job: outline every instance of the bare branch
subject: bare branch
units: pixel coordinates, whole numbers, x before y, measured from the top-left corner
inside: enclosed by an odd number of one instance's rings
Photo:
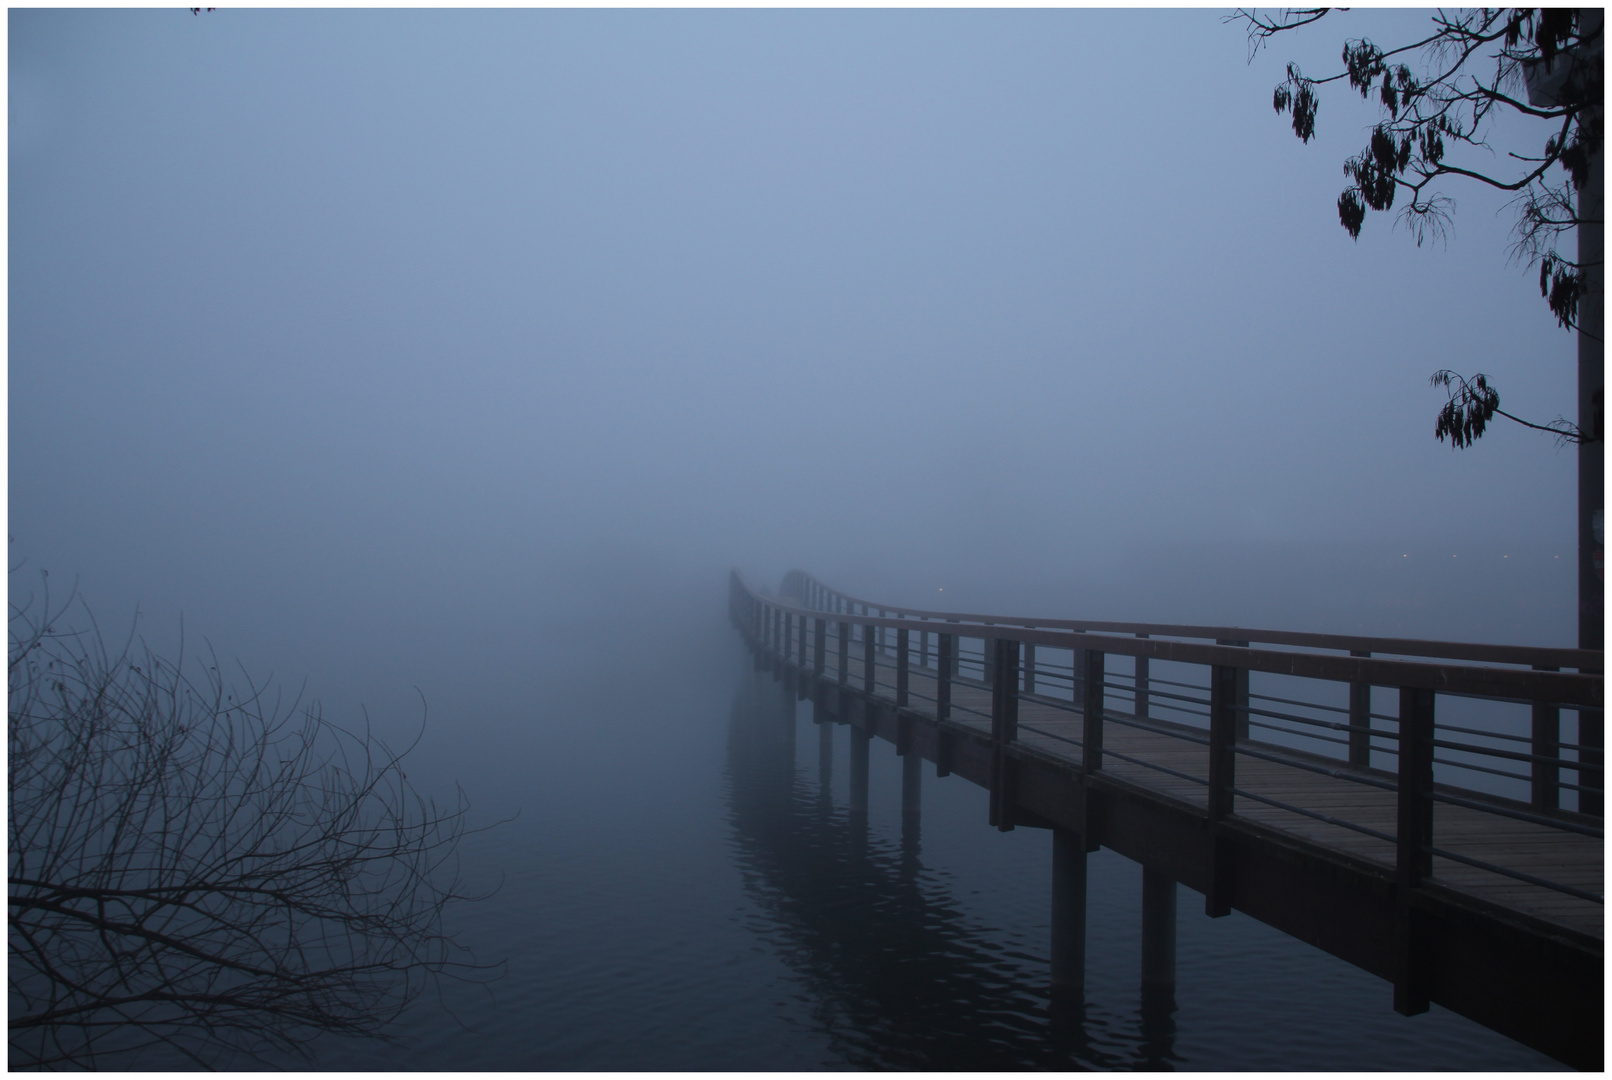
[[[10,1063],[19,1067],[129,1067],[147,1047],[166,1046],[205,1066],[227,1052],[298,1051],[321,1030],[390,1038],[388,1024],[430,981],[440,976],[489,977],[493,970],[462,951],[441,929],[444,909],[467,897],[458,883],[455,852],[467,826],[464,794],[444,809],[413,791],[403,773],[403,758],[370,736],[333,727],[313,708],[284,707],[271,687],[246,680],[241,692],[221,680],[215,656],[168,661],[130,639],[110,653],[98,631],[57,630],[66,608],[51,606],[47,592],[42,603],[14,600],[11,614],[9,748]]]

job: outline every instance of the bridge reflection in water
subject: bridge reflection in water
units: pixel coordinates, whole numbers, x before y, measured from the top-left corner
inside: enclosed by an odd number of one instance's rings
[[[814,724],[769,674],[746,672],[735,696],[729,721],[727,795],[736,862],[757,909],[748,926],[794,972],[812,1025],[846,1066],[872,1069],[1242,1069],[1549,1068],[1548,1059],[1441,1010],[1408,1023],[1380,1006],[1373,979],[1246,919],[1203,920],[1182,909],[1182,999],[1141,985],[1137,868],[1113,853],[1094,854],[1091,877],[1093,948],[1086,1000],[1051,995],[1046,933],[1045,833],[1027,832],[1008,838],[983,825],[983,794],[960,778],[927,780],[922,806],[930,821],[899,811],[906,759],[892,759],[889,745],[872,757],[872,812],[849,809],[847,767],[854,758],[846,725]],[[1178,1037],[1177,1015],[1192,1019]]]
[[[1046,958],[1027,955],[973,919],[942,878],[922,862],[920,816],[903,813],[899,841],[872,835],[865,803],[854,809],[834,803],[832,755],[797,762],[795,700],[767,676],[751,675],[736,694],[729,731],[730,816],[747,885],[771,918],[761,929],[795,971],[814,1004],[815,1019],[853,1067],[919,1070],[1085,1069],[1172,1068],[1174,995],[1145,995],[1136,1021],[1128,1025],[1093,1015],[1082,1001],[1051,999]],[[834,724],[822,724],[817,746],[832,745]]]
[[[758,846],[749,859],[789,879],[802,864],[818,868],[778,895],[819,894],[824,904],[799,912],[827,1001],[859,988],[840,1008],[852,1029],[887,1028],[863,1045],[885,1067],[1163,1066],[1172,1058],[1177,881],[1202,894],[1211,917],[1241,911],[1392,983],[1395,1011],[1415,1015],[1437,1001],[1575,1066],[1597,1068],[1601,1059],[1601,653],[1209,628],[1022,620],[874,607],[792,573],[776,600],[733,578],[731,615],[756,660],[751,712],[775,717],[736,739],[758,762],[733,774],[736,815],[758,775],[774,774],[753,796],[800,858],[777,859]],[[923,887],[917,812],[922,760],[989,790],[992,826],[1052,829],[1050,972],[1012,963],[978,931],[958,932],[946,890]],[[1140,969],[1146,1005],[1129,1046],[1095,1033],[1085,1000],[1088,854],[1107,847],[1142,865]],[[867,836],[869,741],[891,741],[903,759],[904,842],[883,849]],[[795,700],[807,700],[822,727],[812,817],[803,819],[792,730]],[[848,727],[849,807],[840,815],[827,797],[834,727]],[[1521,735],[1485,717],[1489,706],[1521,710]],[[1399,698],[1396,713],[1375,712],[1373,686]]]

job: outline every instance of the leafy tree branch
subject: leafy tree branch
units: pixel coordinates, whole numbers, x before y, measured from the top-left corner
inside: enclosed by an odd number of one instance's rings
[[[1544,425],[1525,420],[1499,408],[1499,395],[1481,372],[1469,380],[1455,372],[1445,369],[1434,373],[1430,380],[1431,385],[1447,389],[1450,398],[1438,414],[1435,431],[1436,438],[1441,442],[1448,437],[1454,449],[1468,447],[1483,434],[1488,422],[1497,414],[1527,427],[1554,434],[1560,443],[1578,443],[1589,441],[1587,436],[1575,425],[1560,417]]]
[[[1337,201],[1340,224],[1357,239],[1369,212],[1387,212],[1396,207],[1418,243],[1444,237],[1452,204],[1434,186],[1444,177],[1458,177],[1519,194],[1513,256],[1541,266],[1541,292],[1561,326],[1575,329],[1585,270],[1557,248],[1563,234],[1584,222],[1573,198],[1586,184],[1590,155],[1601,152],[1602,130],[1599,107],[1602,95],[1601,29],[1587,30],[1576,9],[1480,9],[1437,13],[1431,33],[1413,43],[1385,50],[1365,37],[1344,42],[1341,72],[1311,79],[1292,63],[1272,97],[1276,112],[1289,114],[1295,134],[1306,144],[1314,135],[1321,86],[1344,80],[1366,100],[1376,97],[1383,113],[1362,152],[1347,159],[1342,167],[1350,182]],[[1490,129],[1498,109],[1546,122],[1540,156],[1506,155],[1519,171],[1507,173],[1451,158],[1466,150],[1491,152]],[[1242,9],[1230,18],[1246,24],[1252,53],[1277,35],[1319,21],[1328,9],[1287,9],[1272,16]],[[1546,105],[1528,104],[1528,79],[1550,87]],[[1422,57],[1416,69],[1398,59],[1412,54]]]
[[[1364,149],[1342,163],[1348,183],[1336,201],[1339,222],[1357,240],[1369,213],[1397,211],[1418,244],[1445,239],[1454,203],[1439,190],[1439,181],[1453,177],[1517,195],[1511,258],[1539,268],[1539,291],[1559,325],[1598,342],[1580,323],[1581,300],[1589,293],[1591,267],[1563,253],[1563,238],[1582,225],[1602,223],[1584,210],[1591,160],[1602,152],[1602,20],[1574,8],[1441,10],[1431,18],[1431,31],[1416,41],[1386,50],[1365,37],[1345,40],[1339,71],[1313,79],[1291,62],[1272,96],[1275,112],[1288,115],[1295,135],[1306,144],[1315,136],[1321,86],[1344,81],[1366,101],[1376,97],[1381,113]],[[1431,380],[1451,393],[1436,422],[1435,434],[1460,449],[1472,445],[1495,414],[1576,444],[1596,440],[1562,418],[1539,425],[1498,409],[1498,393],[1482,373],[1470,380],[1444,369]],[[1275,36],[1316,23],[1329,13],[1325,7],[1263,13],[1242,9],[1227,18],[1246,26],[1251,57]],[[1495,119],[1508,114],[1536,120],[1541,152],[1496,154],[1491,142]]]

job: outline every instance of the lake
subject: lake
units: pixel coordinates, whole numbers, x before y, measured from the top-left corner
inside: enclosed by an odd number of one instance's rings
[[[1049,1002],[1050,834],[1026,827],[1004,834],[987,825],[987,793],[956,776],[937,779],[926,764],[920,829],[902,834],[899,760],[888,743],[873,743],[867,820],[847,813],[848,737],[839,727],[825,789],[809,705],[800,705],[790,745],[780,691],[750,667],[734,639],[703,639],[707,662],[629,676],[606,665],[576,673],[523,723],[501,724],[499,753],[461,751],[439,730],[432,759],[410,772],[423,785],[452,770],[488,819],[518,815],[464,841],[466,881],[498,891],[451,914],[452,931],[484,961],[503,961],[500,977],[481,986],[448,982],[414,1006],[395,1044],[328,1038],[316,1041],[312,1061],[272,1063],[321,1069],[542,1070],[1087,1069],[1302,1070],[1550,1069],[1552,1060],[1438,1007],[1410,1019],[1392,1012],[1390,985],[1239,914],[1208,920],[1197,893],[1180,888],[1176,999],[1144,1002],[1140,988],[1140,867],[1106,849],[1090,857],[1086,1004],[1072,1009]]]

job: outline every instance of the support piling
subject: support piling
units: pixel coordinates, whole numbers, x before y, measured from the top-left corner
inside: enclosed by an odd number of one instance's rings
[[[1052,988],[1054,994],[1078,1000],[1084,998],[1084,976],[1086,943],[1087,855],[1085,838],[1077,833],[1055,827],[1053,835],[1052,914],[1051,924]]]

